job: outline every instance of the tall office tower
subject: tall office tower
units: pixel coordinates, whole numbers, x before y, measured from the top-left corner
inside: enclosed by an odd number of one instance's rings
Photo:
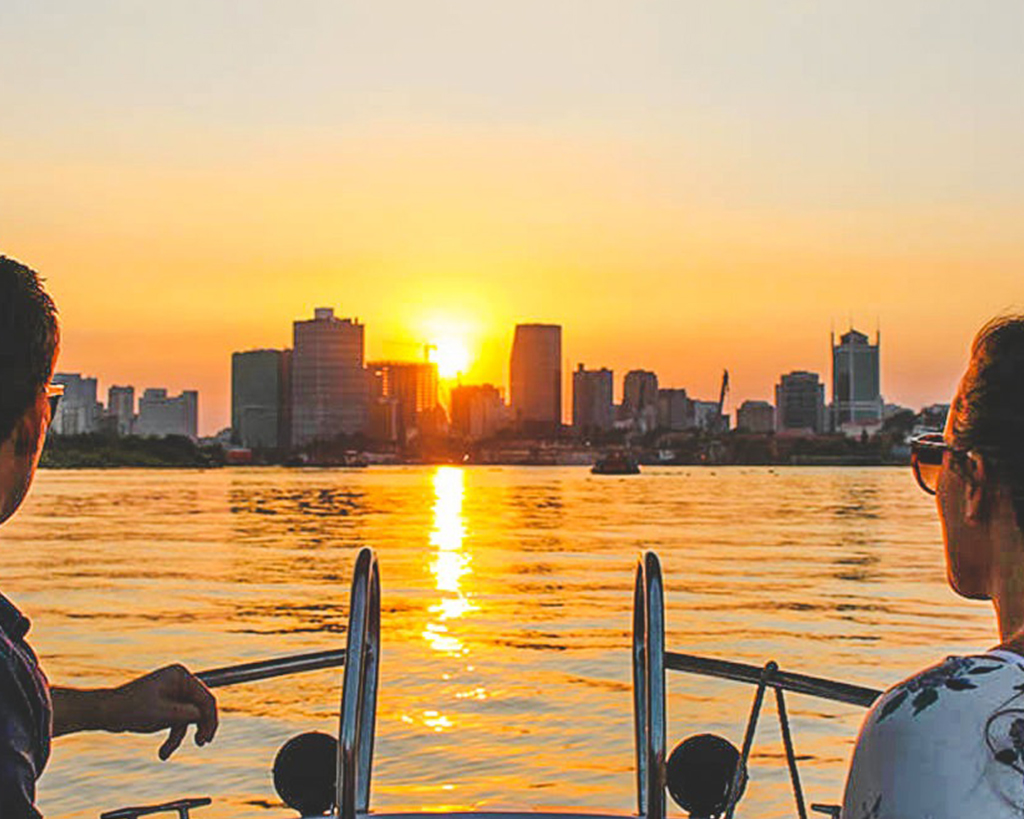
[[[515,424],[520,431],[530,434],[556,434],[561,428],[561,325],[521,324],[516,326],[510,364],[511,407]]]
[[[292,403],[292,446],[301,446],[317,440],[328,440],[340,434],[351,434],[366,431],[368,411],[368,381],[364,367],[364,327],[355,320],[335,318],[332,308],[316,308],[313,319],[295,321],[293,325],[293,350],[291,360]]]
[[[654,372],[642,370],[633,370],[628,372],[624,378],[623,387],[623,410],[632,417],[636,417],[649,407],[656,407],[658,399],[658,378]]]
[[[816,373],[804,371],[795,371],[780,377],[780,383],[775,387],[776,409],[776,430],[781,431],[801,431],[819,434],[824,431],[824,387]]]
[[[93,377],[83,377],[78,373],[56,373],[52,379],[52,383],[63,385],[65,390],[56,415],[51,426],[55,434],[68,435],[90,433],[98,431],[102,408],[97,399],[97,379]]]
[[[460,385],[451,389],[451,428],[454,433],[469,441],[474,441],[490,437],[508,425],[509,413],[499,390],[491,384],[481,385]]]
[[[737,409],[737,428],[752,433],[768,433],[775,430],[775,409],[769,402],[761,400],[747,400]]]
[[[585,370],[581,362],[573,375],[573,405],[572,424],[577,431],[584,433],[610,430],[614,424],[613,375],[610,369]]]
[[[243,446],[250,448],[281,449],[287,447],[287,408],[290,401],[290,386],[288,382],[290,350],[261,349],[232,353],[232,439]]]
[[[107,414],[114,419],[115,428],[118,436],[127,436],[133,434],[133,428],[135,417],[135,401],[134,386],[115,386],[108,388]]]
[[[438,367],[434,362],[376,361],[367,363],[366,369],[371,377],[371,396],[376,404],[382,399],[397,402],[398,426],[392,439],[404,441],[413,430],[422,430],[425,415],[438,408]]]
[[[171,435],[187,436],[193,439],[197,438],[198,392],[189,390],[183,391],[180,395],[171,397],[165,388],[147,388],[139,400],[139,412],[134,428],[135,435],[161,437]]]
[[[685,389],[679,388],[663,388],[658,390],[657,413],[657,426],[662,429],[673,431],[681,431],[693,428],[695,424],[694,410],[693,403],[689,398]]]
[[[883,415],[884,402],[880,393],[880,332],[876,336],[876,344],[870,344],[867,336],[851,328],[848,332],[841,336],[839,345],[835,344],[834,334],[831,340],[832,360],[832,428],[838,431],[845,423],[866,424],[880,423]]]

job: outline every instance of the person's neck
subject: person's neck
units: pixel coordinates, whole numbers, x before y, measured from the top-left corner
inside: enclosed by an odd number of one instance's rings
[[[991,596],[997,617],[1001,641],[1007,647],[1011,645],[1017,653],[1024,654],[1024,537],[1011,511],[993,530],[993,540],[996,545],[993,576],[991,584]]]

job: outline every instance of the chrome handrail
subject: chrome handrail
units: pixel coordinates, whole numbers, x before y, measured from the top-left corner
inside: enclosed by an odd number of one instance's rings
[[[665,819],[666,755],[665,727],[667,719],[665,672],[671,670],[722,678],[755,685],[757,689],[746,729],[740,763],[735,773],[725,817],[731,819],[742,788],[745,764],[750,752],[766,688],[774,689],[785,751],[799,816],[804,819],[806,812],[783,692],[788,691],[864,707],[870,707],[882,692],[875,689],[824,678],[782,671],[773,660],[762,667],[665,650],[664,592],[659,558],[652,550],[642,553],[637,565],[634,592],[633,649],[634,716],[638,814],[645,819]]]
[[[355,819],[357,813],[368,812],[373,749],[375,716],[379,669],[380,621],[380,587],[378,561],[372,549],[364,547],[357,556],[351,590],[345,666],[339,722],[338,765],[336,804],[340,819]]]
[[[665,819],[666,718],[664,627],[664,594],[659,560],[655,552],[647,551],[638,560],[634,593],[633,654],[634,713],[638,814],[647,819]]]

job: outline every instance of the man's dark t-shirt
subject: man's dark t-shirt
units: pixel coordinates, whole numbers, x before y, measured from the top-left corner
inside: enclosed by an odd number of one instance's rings
[[[40,669],[35,654],[24,639],[29,627],[29,621],[7,598],[0,594],[0,819],[36,818],[42,816],[35,807],[35,782],[42,772],[49,756],[52,725],[52,707],[47,680]]]

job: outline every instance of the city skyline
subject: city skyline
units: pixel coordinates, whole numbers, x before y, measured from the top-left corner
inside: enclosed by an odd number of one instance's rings
[[[232,4],[183,2],[143,10],[120,2],[5,5],[0,71],[19,80],[0,86],[0,104],[19,124],[0,133],[0,251],[41,271],[62,312],[62,370],[99,372],[105,383],[159,384],[202,392],[202,430],[227,425],[229,353],[239,349],[287,346],[289,320],[327,302],[371,327],[366,353],[371,359],[409,358],[408,347],[450,337],[478,353],[466,381],[502,383],[515,322],[563,323],[563,383],[578,360],[621,371],[640,367],[710,398],[724,366],[734,375],[734,401],[771,396],[777,372],[828,369],[828,326],[882,327],[887,341],[885,395],[912,406],[948,400],[976,329],[994,314],[1021,308],[1024,114],[1016,103],[1023,59],[1013,34],[1024,26],[1024,7],[998,0],[977,14],[955,3],[711,4],[688,1],[443,4],[311,0],[299,10],[254,0],[242,16]]]

